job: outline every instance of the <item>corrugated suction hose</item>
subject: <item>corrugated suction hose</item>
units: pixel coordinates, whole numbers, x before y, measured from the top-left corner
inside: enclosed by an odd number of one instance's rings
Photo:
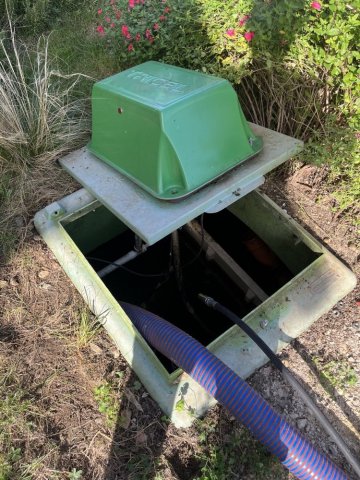
[[[184,370],[235,417],[250,429],[254,436],[268,448],[270,452],[277,456],[283,465],[299,479],[314,480],[346,480],[347,476],[325,456],[317,451],[305,438],[276,413],[268,403],[228,367],[191,336],[159,317],[139,307],[122,302],[121,306],[145,339],[155,348]]]

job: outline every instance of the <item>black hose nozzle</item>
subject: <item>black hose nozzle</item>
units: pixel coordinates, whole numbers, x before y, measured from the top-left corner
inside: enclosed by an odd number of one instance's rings
[[[215,301],[212,297],[204,295],[204,294],[199,293],[198,296],[201,301],[207,306],[211,308],[215,308],[218,302]]]

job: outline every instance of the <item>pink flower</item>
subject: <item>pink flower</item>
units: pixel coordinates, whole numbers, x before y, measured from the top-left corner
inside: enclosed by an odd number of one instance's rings
[[[132,43],[131,42],[128,46],[128,51],[133,51],[134,49],[134,47]]]
[[[320,11],[322,7],[320,3],[315,1],[313,1],[310,5],[312,8],[318,11]]]
[[[129,34],[129,30],[127,25],[122,25],[121,31],[123,36],[124,35],[126,38]]]
[[[235,29],[228,29],[226,32],[226,34],[230,37],[236,36],[235,35]]]
[[[240,27],[244,26],[246,22],[250,19],[250,15],[244,15],[244,16],[240,18],[239,22],[238,22]]]
[[[129,0],[129,7],[130,9],[134,8],[135,4],[135,0]]]
[[[121,12],[119,11],[117,11],[115,15],[116,17],[116,19],[120,19],[121,17]]]
[[[101,25],[100,25],[96,28],[97,34],[98,32],[100,36],[104,36],[105,32],[104,27]]]
[[[164,10],[164,13],[169,13],[170,12],[170,8],[168,7],[167,6]]]
[[[244,37],[247,42],[251,42],[251,41],[255,36],[255,32],[245,32],[244,35]]]
[[[100,7],[97,11],[98,15],[101,15],[103,11]]]
[[[154,38],[151,34],[148,38],[148,41],[152,44],[154,42]]]
[[[114,28],[115,27],[115,23],[112,22],[110,25],[111,28]]]
[[[147,28],[145,32],[145,36],[148,40],[151,36],[151,31],[148,29]]]
[[[253,37],[254,39],[255,33],[256,32],[250,31],[246,32],[245,32],[243,36],[244,36],[245,40],[248,42],[252,41]]]
[[[136,42],[139,42],[141,39],[141,37],[139,33],[137,33],[135,37]]]
[[[156,23],[153,25],[153,29],[156,31],[159,30],[160,27],[158,23]]]
[[[159,18],[160,21],[165,21],[166,17],[163,15],[162,14]]]
[[[109,23],[111,22],[111,18],[107,16],[106,15],[105,20],[108,24]]]

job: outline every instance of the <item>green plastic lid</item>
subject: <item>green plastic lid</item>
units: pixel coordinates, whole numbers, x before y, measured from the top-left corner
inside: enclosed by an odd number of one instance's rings
[[[92,139],[89,146],[91,152],[122,173],[159,199],[172,200],[187,196],[259,152],[262,147],[262,140],[254,135],[245,119],[234,90],[229,82],[220,78],[156,62],[147,62],[96,83],[93,88],[92,101]]]

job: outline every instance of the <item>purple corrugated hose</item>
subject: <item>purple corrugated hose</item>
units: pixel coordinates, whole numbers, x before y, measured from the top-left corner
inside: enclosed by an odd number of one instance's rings
[[[160,352],[185,371],[234,416],[251,430],[254,436],[264,444],[270,451],[278,457],[285,467],[299,479],[312,480],[346,480],[347,476],[325,456],[317,451],[307,440],[275,412],[270,405],[241,378],[197,341],[183,331],[157,316],[139,307],[121,302],[122,307],[145,339]]]

